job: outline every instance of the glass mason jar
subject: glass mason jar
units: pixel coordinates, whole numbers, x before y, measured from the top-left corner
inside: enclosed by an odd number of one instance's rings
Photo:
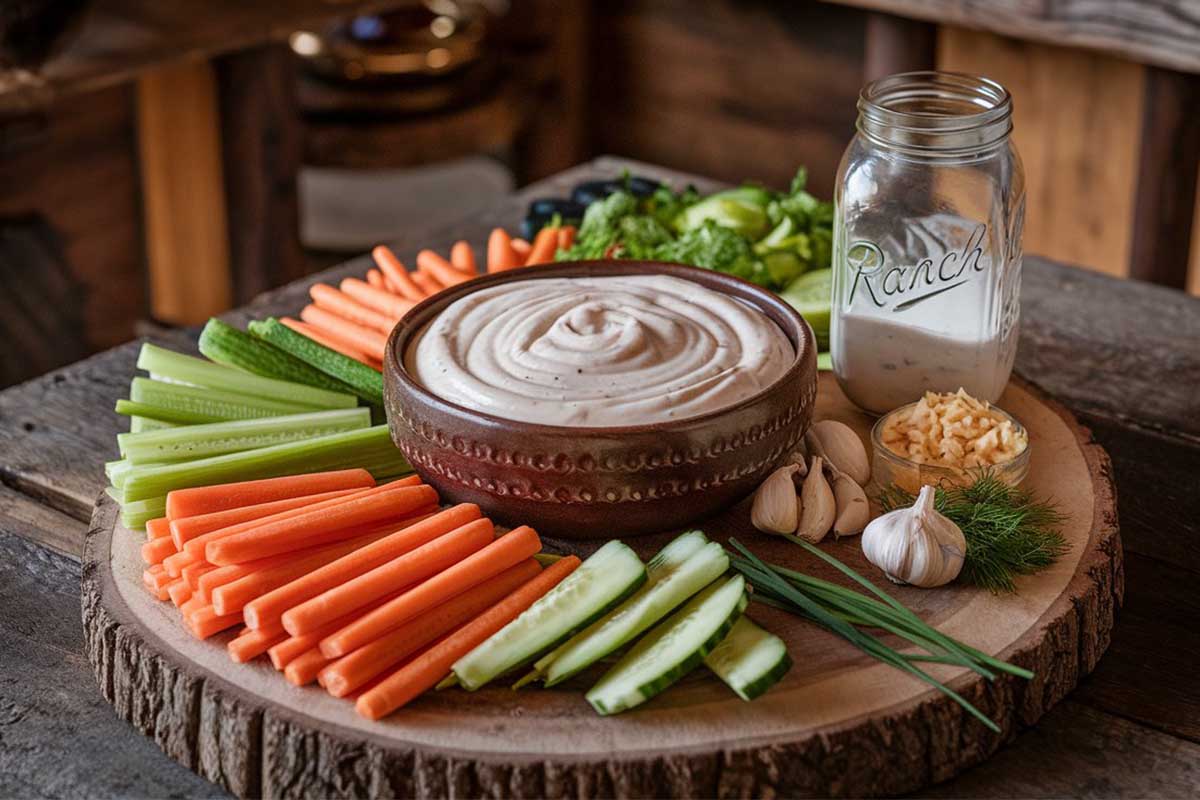
[[[1010,140],[1012,103],[1007,90],[991,80],[956,73],[916,72],[890,76],[868,84],[860,93],[857,131],[840,164],[835,199],[831,345],[834,373],[849,399],[866,410],[881,414],[919,398],[927,390],[956,392],[960,387],[979,399],[994,403],[1006,384],[1014,362],[1018,332],[1021,249],[1025,196],[1022,163]]]

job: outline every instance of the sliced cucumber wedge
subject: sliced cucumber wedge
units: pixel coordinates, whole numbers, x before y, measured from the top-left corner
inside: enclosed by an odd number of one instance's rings
[[[551,649],[616,606],[638,589],[646,580],[646,567],[629,547],[618,541],[609,541],[553,589],[506,626],[456,662],[451,668],[464,687],[473,691],[511,670],[529,662]]]
[[[545,682],[548,687],[561,683],[632,640],[726,572],[729,566],[729,559],[724,548],[717,542],[707,542],[682,563],[665,560],[657,575],[652,573],[647,585],[619,607],[578,634],[557,651],[557,655],[545,670]]]
[[[588,701],[599,714],[610,715],[635,707],[663,691],[697,666],[702,660],[728,633],[743,612],[748,602],[744,580],[740,574],[712,584],[642,638],[617,664],[612,667],[586,695]]]
[[[732,689],[742,700],[750,701],[761,695],[782,678],[792,666],[792,661],[782,640],[759,626],[747,617],[742,615],[729,633],[704,659],[705,665]]]

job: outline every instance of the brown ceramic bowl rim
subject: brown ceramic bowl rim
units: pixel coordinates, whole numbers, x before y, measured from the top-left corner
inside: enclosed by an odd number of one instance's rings
[[[465,417],[480,423],[546,435],[585,436],[617,436],[689,430],[757,402],[802,372],[806,355],[814,346],[813,336],[802,316],[774,292],[734,276],[706,269],[665,262],[633,260],[586,260],[510,270],[481,276],[445,289],[414,306],[393,329],[387,341],[384,364],[407,391],[445,412]],[[730,405],[683,419],[657,423],[623,426],[570,426],[541,424],[493,415],[452,402],[426,389],[406,369],[403,356],[413,336],[451,303],[477,290],[514,282],[567,277],[603,277],[607,275],[669,275],[694,282],[712,290],[732,295],[750,304],[779,326],[795,348],[793,360],[786,371],[761,390]],[[768,309],[776,311],[794,327],[791,332],[768,313]]]

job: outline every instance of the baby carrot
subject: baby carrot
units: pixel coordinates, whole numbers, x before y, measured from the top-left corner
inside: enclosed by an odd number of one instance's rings
[[[418,523],[402,527],[385,537],[262,596],[246,606],[244,612],[247,624],[256,628],[279,622],[284,612],[326,591],[344,583],[480,517],[479,506],[472,504],[460,504],[440,512]]]
[[[165,517],[149,520],[146,524],[147,541],[162,538],[165,536],[170,536],[171,532],[169,525],[169,520]]]
[[[366,282],[359,279],[350,277],[343,280],[340,284],[340,288],[344,293],[360,303],[384,315],[394,323],[400,319],[415,303],[397,296],[385,290],[376,288]]]
[[[375,482],[370,473],[362,469],[347,469],[175,490],[167,495],[166,507],[167,517],[172,520],[284,499],[344,489],[374,487]]]
[[[276,513],[269,516],[243,522],[203,534],[185,542],[184,550],[198,560],[205,560],[205,549],[210,542],[252,529],[264,524],[294,517],[307,512],[327,508],[335,504],[357,497],[391,491],[396,487],[418,485],[421,480],[416,476],[411,476],[385,485],[357,490],[353,493]]]
[[[524,265],[531,249],[531,245],[526,239],[515,238],[510,241],[512,249],[516,255],[520,266]]]
[[[387,334],[395,324],[395,320],[357,301],[337,288],[321,283],[317,283],[310,287],[310,295],[315,305],[354,323]]]
[[[406,267],[399,260],[390,249],[385,246],[377,246],[372,251],[372,257],[375,262],[389,282],[393,285],[393,290],[400,295],[415,302],[421,301],[427,296],[413,280]]]
[[[418,253],[416,260],[419,270],[432,276],[446,288],[469,280],[471,276],[455,268],[452,263],[432,250],[426,249]]]
[[[245,575],[210,590],[211,602],[216,612],[222,615],[241,611],[245,604],[263,594],[357,549],[386,534],[385,530],[357,536],[335,544],[316,547],[257,561],[263,566]]]
[[[317,631],[299,636],[291,636],[269,648],[268,653],[274,667],[281,671],[294,658],[319,644],[321,639],[339,629],[363,614],[375,609],[402,593],[403,590],[362,608],[333,622]],[[276,629],[277,623],[271,627]]]
[[[381,271],[377,268],[370,268],[366,274],[366,280],[369,285],[382,290],[390,291],[386,281]]]
[[[525,266],[530,266],[552,262],[558,242],[558,228],[548,226],[542,228],[535,237],[528,257],[525,262]]]
[[[536,560],[528,559],[480,584],[470,591],[458,595],[430,611],[331,663],[322,670],[325,689],[333,696],[342,697],[356,690],[372,678],[393,667],[422,647],[481,614],[540,573],[541,569]]]
[[[372,601],[397,588],[422,581],[448,568],[490,544],[494,539],[494,527],[490,520],[483,518],[469,523],[296,606],[282,615],[283,626],[289,633],[296,635],[309,632]]]
[[[350,538],[364,526],[399,520],[437,502],[437,493],[432,487],[425,485],[394,488],[388,485],[379,488],[384,491],[336,499],[333,506],[312,509],[293,517],[272,522],[260,522],[255,528],[208,543],[205,549],[205,560],[218,565],[235,564],[322,543]]]
[[[454,268],[468,277],[475,277],[478,273],[475,257],[472,249],[469,244],[465,241],[460,240],[453,245],[451,252],[450,261]]]
[[[267,652],[269,648],[286,639],[288,635],[281,629],[277,628],[263,631],[246,629],[234,639],[228,643],[227,649],[232,660],[238,663],[249,661]]]
[[[312,682],[323,667],[327,665],[331,659],[323,655],[318,647],[313,647],[290,662],[284,669],[285,678],[295,686],[302,686]]]
[[[428,296],[436,295],[446,287],[432,275],[428,272],[419,269],[411,275],[413,280]]]
[[[404,705],[423,692],[432,687],[448,673],[455,662],[510,622],[556,585],[581,563],[574,555],[559,560],[485,612],[359,696],[356,702],[357,713],[370,719],[378,719]]]
[[[348,495],[359,490],[355,489],[343,489],[334,491],[289,498],[178,519],[171,521],[169,531],[177,547],[182,549],[186,542],[203,534],[243,522],[259,519],[281,512]]]
[[[575,226],[567,225],[558,229],[557,244],[557,249],[564,250],[570,249],[574,242],[576,231]]]
[[[149,540],[142,545],[141,552],[142,557],[145,562],[150,565],[160,564],[169,555],[176,553],[176,546],[169,536]]]
[[[361,350],[368,356],[376,361],[382,362],[386,343],[386,336],[380,331],[357,324],[323,308],[310,304],[303,308],[300,315],[303,321],[324,332]]]
[[[213,607],[210,605],[201,607],[190,612],[186,618],[187,627],[193,635],[200,639],[204,639],[216,633],[237,625],[241,622],[241,614],[237,613],[226,615],[220,615],[216,613]]]
[[[179,607],[192,596],[192,590],[183,577],[176,579],[167,586],[168,595],[175,606]]]
[[[515,268],[520,266],[525,262],[518,257],[512,246],[512,241],[508,233],[503,228],[494,228],[489,237],[487,251],[487,272],[493,273]]]
[[[402,623],[530,557],[541,549],[541,543],[535,531],[527,526],[522,526],[495,540],[489,545],[425,581],[389,603],[364,616],[323,640],[321,646],[322,652],[331,657],[340,657],[396,628]]]
[[[324,346],[374,368],[379,369],[378,361],[369,356],[365,351],[345,341],[330,333],[317,328],[305,322],[288,317],[281,317],[280,322],[291,329]]]

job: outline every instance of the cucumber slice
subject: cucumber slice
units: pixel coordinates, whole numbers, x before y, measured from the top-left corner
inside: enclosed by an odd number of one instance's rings
[[[613,540],[605,544],[553,589],[502,629],[457,661],[452,668],[463,686],[474,691],[495,678],[540,656],[623,601],[646,581],[646,568],[633,551],[621,542]]]
[[[750,701],[761,695],[782,678],[791,667],[793,663],[782,640],[759,626],[747,617],[742,615],[727,636],[704,659],[705,665],[732,689],[743,700]]]
[[[602,715],[614,714],[635,707],[663,691],[697,666],[702,660],[729,632],[748,604],[744,580],[740,574],[711,585],[645,636],[588,691],[586,698],[595,710]]]
[[[718,542],[708,542],[682,563],[671,563],[650,577],[653,584],[643,588],[632,598],[573,638],[558,651],[558,655],[546,670],[546,686],[553,686],[569,678],[632,640],[723,574],[729,568],[729,557]]]
[[[215,318],[210,318],[202,331],[198,341],[198,350],[211,361],[261,377],[305,385],[338,393],[351,393],[352,389],[343,382],[328,375],[292,355],[257,337]]]
[[[310,365],[321,372],[345,384],[361,398],[371,404],[378,406],[383,406],[383,381],[381,373],[370,367],[322,345],[291,329],[273,317],[266,320],[249,322],[248,328],[253,335]]]
[[[824,269],[810,272],[802,275],[787,286],[780,296],[800,313],[812,328],[816,337],[819,350],[828,350],[832,295],[832,269]]]

